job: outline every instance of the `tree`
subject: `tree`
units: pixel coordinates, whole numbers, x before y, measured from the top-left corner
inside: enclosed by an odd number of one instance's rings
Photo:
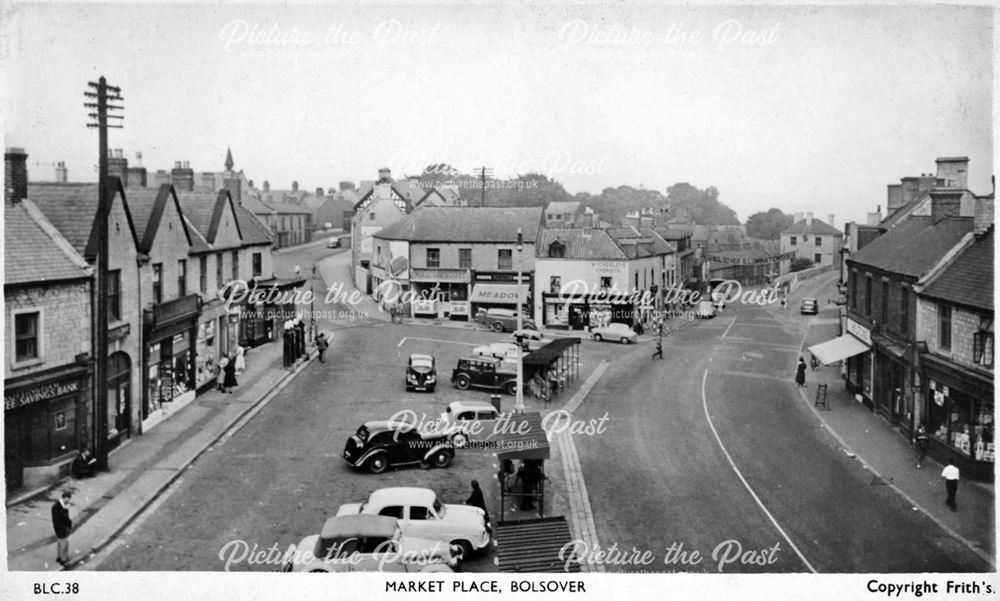
[[[800,271],[811,268],[814,264],[812,260],[808,258],[804,257],[797,257],[791,260],[790,267],[790,271],[795,272]]]
[[[686,182],[681,182],[668,187],[666,199],[669,206],[671,217],[680,221],[693,222],[700,225],[740,225],[736,212],[718,200],[719,192],[715,187],[711,186],[702,190]]]
[[[779,209],[775,208],[771,208],[766,212],[759,212],[752,215],[747,219],[746,225],[746,229],[748,237],[770,240],[777,240],[780,236],[781,231],[785,230],[793,224],[793,217],[784,213]]]

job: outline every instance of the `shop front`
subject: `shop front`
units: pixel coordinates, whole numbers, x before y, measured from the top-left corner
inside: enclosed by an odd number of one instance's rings
[[[23,488],[32,489],[52,483],[69,474],[70,464],[78,452],[87,446],[92,369],[86,356],[81,356],[79,362],[19,377],[5,380],[4,403],[6,487],[8,492]]]
[[[873,392],[873,357],[871,333],[869,328],[847,317],[845,324],[846,333],[865,345],[858,353],[847,357],[846,371],[845,375],[847,388],[862,404],[874,411]]]
[[[581,330],[605,326],[611,323],[622,323],[632,326],[637,318],[639,307],[632,295],[616,295],[598,294],[574,296],[548,292],[543,292],[543,327],[550,328]],[[646,309],[652,312],[652,305],[647,305]]]
[[[480,309],[500,308],[509,309],[516,309],[520,297],[524,315],[529,316],[531,312],[531,274],[523,272],[520,287],[517,283],[517,275],[508,273],[476,273],[471,292],[468,298],[470,315],[474,317]]]
[[[250,292],[242,303],[227,308],[226,312],[218,317],[216,334],[220,337],[218,341],[220,357],[234,350],[237,343],[247,348],[255,347],[275,340],[280,334],[280,324],[299,315],[296,301],[302,297],[303,293],[295,289],[303,286],[307,280],[303,278],[285,279],[271,278],[266,280],[250,280]],[[322,290],[314,291],[321,303],[325,295]]]
[[[470,272],[466,269],[415,269],[410,269],[409,278],[413,292],[412,312],[415,317],[448,318],[454,320],[470,320]]]
[[[874,410],[894,424],[898,425],[908,433],[913,431],[913,397],[907,384],[908,366],[905,347],[893,343],[881,337],[876,337],[874,351]]]
[[[144,311],[144,320],[146,331],[144,350],[145,379],[142,418],[142,429],[146,432],[172,413],[194,400],[197,380],[197,346],[201,298],[197,293],[156,305],[153,309]]]
[[[922,384],[925,402],[926,427],[933,443],[930,450],[930,455],[940,462],[945,463],[950,459],[955,460],[962,473],[982,481],[994,481],[995,446],[994,429],[994,386],[991,378],[931,354],[921,354],[920,358],[922,370]]]

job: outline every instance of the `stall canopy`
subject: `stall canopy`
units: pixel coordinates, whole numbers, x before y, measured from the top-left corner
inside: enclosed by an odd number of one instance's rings
[[[476,283],[469,301],[473,303],[486,303],[509,304],[516,305],[518,298],[518,285],[513,283],[508,284]],[[522,303],[527,301],[528,297],[528,285],[522,284],[520,287],[520,296]]]
[[[504,573],[533,572],[580,572],[580,562],[571,562],[567,565],[566,553],[560,558],[562,549],[573,542],[568,524],[563,516],[547,518],[503,523],[496,526],[495,537],[497,550],[496,563],[499,572]]]
[[[849,334],[845,334],[834,339],[809,347],[809,351],[824,365],[828,365],[870,350],[868,345]]]
[[[569,347],[580,344],[581,339],[577,337],[573,338],[559,338],[532,352],[523,358],[523,363],[525,374],[529,376],[539,370],[545,370],[552,366]]]

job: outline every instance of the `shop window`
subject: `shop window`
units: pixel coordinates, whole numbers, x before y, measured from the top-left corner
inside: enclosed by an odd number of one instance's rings
[[[512,250],[508,249],[499,249],[498,252],[498,270],[510,270],[513,268],[512,261]]]
[[[178,280],[178,298],[186,296],[187,265],[186,260],[178,260],[177,282]]]
[[[600,288],[605,289],[612,287],[612,278],[609,276],[602,276],[600,280]]]
[[[472,269],[472,248],[458,248],[459,264],[459,269]]]
[[[426,264],[428,268],[440,268],[440,249],[436,248],[427,248],[426,251]]]
[[[208,260],[206,256],[199,257],[199,290],[202,294],[207,293],[207,266]]]
[[[973,360],[975,364],[987,367],[993,367],[994,335],[992,332],[976,332],[973,337]]]
[[[152,300],[154,304],[158,304],[162,303],[162,264],[153,264],[153,279],[152,284],[153,288],[152,293]]]
[[[15,360],[18,362],[30,360],[39,358],[40,354],[39,345],[39,334],[40,312],[28,312],[15,315]]]
[[[252,261],[253,277],[257,277],[262,275],[262,253],[256,252],[252,254]]]
[[[950,351],[952,334],[951,320],[952,312],[951,307],[943,305],[938,305],[938,346],[943,350]]]
[[[121,270],[108,271],[107,288],[107,296],[108,316],[110,321],[117,321],[121,320],[121,305],[120,290]]]

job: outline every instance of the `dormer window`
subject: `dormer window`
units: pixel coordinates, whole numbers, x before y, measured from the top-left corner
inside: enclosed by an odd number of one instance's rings
[[[564,244],[557,240],[552,242],[549,246],[548,253],[548,258],[564,258],[566,249]]]

